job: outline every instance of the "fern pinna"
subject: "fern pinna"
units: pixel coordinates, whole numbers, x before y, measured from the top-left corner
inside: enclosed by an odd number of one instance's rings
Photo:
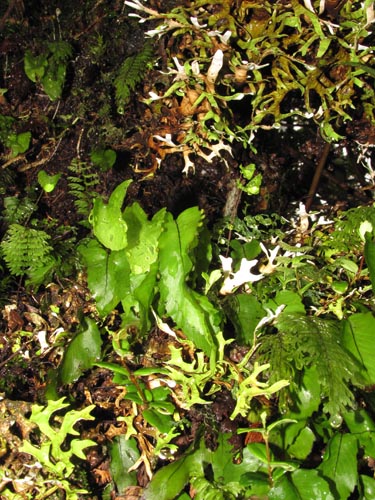
[[[141,51],[125,59],[119,69],[118,74],[114,81],[117,110],[120,114],[124,114],[124,109],[130,100],[131,94],[134,90],[137,84],[141,82],[153,57],[153,51],[150,43],[146,43]]]

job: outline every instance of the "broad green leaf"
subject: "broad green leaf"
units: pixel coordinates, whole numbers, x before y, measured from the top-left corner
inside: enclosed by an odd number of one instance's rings
[[[360,480],[362,484],[362,494],[361,499],[364,500],[373,500],[375,497],[375,479],[372,477],[361,475]]]
[[[127,245],[127,225],[123,219],[121,210],[115,206],[104,204],[100,198],[95,199],[90,221],[93,226],[93,232],[102,245],[111,250],[123,250]]]
[[[120,184],[112,193],[106,205],[101,198],[95,198],[94,205],[89,220],[93,227],[93,231],[98,240],[107,248],[114,251],[123,250],[127,245],[127,225],[122,215],[122,206],[126,193],[128,187],[132,180],[127,180]]]
[[[233,462],[234,455],[233,450],[233,446],[230,442],[231,434],[220,433],[218,436],[218,447],[214,452],[210,452],[210,464],[211,462],[215,480],[219,480],[225,484],[232,482],[240,482],[241,476],[250,471],[257,471],[261,465],[258,459],[251,454],[247,448],[244,451],[241,463],[237,464]]]
[[[140,274],[149,272],[151,265],[158,259],[158,241],[163,228],[165,213],[165,209],[158,211],[150,222],[145,213],[138,203],[134,203],[133,205],[125,209],[123,216],[128,228],[128,242],[126,252],[132,273],[135,274]]]
[[[268,496],[268,500],[300,500],[305,497],[301,497],[296,487],[292,482],[289,475],[284,475],[279,479],[269,491]],[[314,500],[316,500],[314,496]]]
[[[78,249],[84,260],[87,267],[88,281],[88,285],[93,296],[96,302],[99,313],[104,316],[110,313],[119,303],[129,291],[129,280],[130,268],[126,257],[125,252],[109,252],[105,249],[95,240],[88,241],[90,242],[81,244]]]
[[[375,384],[375,366],[374,362],[375,356],[375,317],[369,312],[367,313],[359,313],[351,315],[344,323],[343,342],[344,347],[356,358],[363,367],[363,369],[361,373],[368,384]]]
[[[189,339],[200,349],[209,355],[214,347],[214,334],[219,331],[220,317],[218,312],[205,296],[201,295],[189,288],[186,281],[193,266],[190,254],[197,243],[197,239],[201,223],[201,213],[196,206],[187,210],[180,215],[177,221],[174,221],[171,215],[167,214],[165,227],[159,239],[160,304]],[[163,315],[162,309],[159,316]]]
[[[267,303],[267,307],[273,309],[271,310],[276,310],[280,305],[284,305],[285,307],[280,315],[287,314],[291,314],[296,313],[305,314],[305,308],[303,304],[301,296],[297,293],[293,291],[289,290],[281,290],[276,293],[276,297]]]
[[[207,451],[203,442],[200,446],[200,449],[187,451],[183,457],[178,460],[167,465],[157,471],[143,493],[144,500],[173,500],[180,494],[184,487],[188,484],[191,477],[204,477],[204,471],[203,462],[209,463],[207,459]]]
[[[87,370],[91,368],[100,358],[102,341],[98,327],[93,319],[87,317],[82,320],[80,328],[78,332],[65,351],[62,363],[60,369],[60,377],[63,384],[69,384],[75,381]]]
[[[303,469],[298,469],[289,476],[284,476],[271,490],[269,496],[269,500],[323,500],[336,500],[336,496],[331,492],[329,483],[319,475],[318,471],[314,469],[309,470]]]
[[[268,498],[268,494],[270,489],[269,478],[267,473],[261,472],[246,472],[241,478],[240,483],[246,491],[246,499],[255,498],[259,498],[263,499]]]
[[[226,312],[234,327],[236,332],[236,340],[241,344],[252,345],[254,338],[254,331],[259,322],[265,315],[265,311],[260,303],[254,295],[246,294],[236,294],[234,295],[230,295],[224,305]]]
[[[367,266],[369,271],[371,283],[372,283],[372,289],[375,293],[375,242],[372,233],[366,232],[365,235],[365,241],[364,252]]]
[[[132,485],[137,485],[137,472],[135,471],[127,472],[137,461],[140,455],[135,438],[126,439],[124,435],[119,435],[109,444],[110,466],[111,475],[117,490],[120,494],[124,492],[125,488]]]
[[[93,163],[95,165],[106,171],[113,167],[116,161],[117,156],[115,151],[111,149],[100,149],[93,151],[90,155],[91,160]]]
[[[158,263],[156,262],[150,266],[149,272],[142,274],[130,274],[129,293],[125,294],[125,295],[121,302],[124,312],[122,316],[123,322],[123,326],[127,325],[128,326],[132,325],[136,326],[140,334],[142,335],[147,333],[152,323],[150,318],[151,314],[151,309],[155,294],[155,288],[157,279],[158,267]]]
[[[316,366],[312,366],[305,369],[298,383],[297,389],[291,391],[291,398],[293,402],[291,409],[285,416],[297,420],[304,420],[310,417],[319,408],[321,401],[320,385],[318,381],[318,375]]]
[[[351,434],[343,434],[335,434],[328,444],[322,462],[316,470],[322,473],[324,477],[332,481],[338,493],[338,498],[348,498],[353,491],[357,483],[358,477],[357,465],[358,442],[356,437]]]
[[[166,415],[162,413],[156,409],[148,409],[141,412],[146,421],[152,426],[159,430],[162,434],[166,434],[172,429],[173,421],[170,415]]]
[[[52,176],[48,175],[46,171],[42,170],[38,172],[38,181],[44,191],[48,193],[53,191],[55,189],[56,185],[62,174],[60,173]]]
[[[24,69],[26,74],[29,79],[35,83],[41,79],[45,73],[46,69],[48,66],[48,62],[47,58],[45,54],[40,54],[42,55],[35,56],[28,50],[26,50],[24,60]]]
[[[11,149],[12,153],[12,157],[14,157],[25,152],[29,148],[31,137],[31,132],[23,132],[19,134],[13,133],[9,134],[7,144]]]
[[[314,443],[316,438],[314,433],[311,429],[304,421],[300,421],[300,422],[288,425],[285,430],[285,446],[290,456],[297,459],[302,460],[306,459],[311,452]]]
[[[124,181],[115,188],[111,194],[109,200],[108,199],[108,204],[113,207],[121,210],[129,185],[132,183],[132,179],[129,179]]]
[[[52,101],[59,99],[61,97],[66,74],[66,67],[65,63],[54,63],[50,62],[46,73],[41,79],[41,83],[45,92]]]
[[[361,447],[363,447],[364,451],[367,456],[375,457],[375,423],[366,410],[360,408],[359,410],[347,412],[347,413],[343,415],[345,423],[347,426],[351,434],[357,438]]]

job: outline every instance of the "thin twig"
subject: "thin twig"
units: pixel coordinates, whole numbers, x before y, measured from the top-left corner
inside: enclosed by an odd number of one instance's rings
[[[321,156],[314,175],[307,197],[307,200],[305,205],[306,213],[310,210],[313,200],[317,190],[324,166],[326,165],[327,159],[330,151],[331,143],[326,142]]]

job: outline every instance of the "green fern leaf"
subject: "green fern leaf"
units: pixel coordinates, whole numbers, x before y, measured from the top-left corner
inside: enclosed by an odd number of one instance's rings
[[[71,174],[67,177],[69,192],[75,199],[74,204],[77,210],[77,213],[85,218],[87,218],[93,206],[93,201],[97,194],[94,190],[99,183],[99,175],[94,171],[93,166],[74,158],[68,168]]]
[[[306,367],[312,366],[316,367],[324,405],[324,411],[332,415],[340,414],[347,407],[353,405],[354,397],[350,387],[352,383],[360,385],[361,379],[359,366],[342,344],[342,323],[314,316],[310,317],[295,313],[285,313],[280,315],[276,325],[278,332],[265,335],[262,339],[262,343],[260,347],[261,361],[266,360],[271,364],[272,370],[271,381],[283,378],[290,378],[295,380]]]
[[[18,223],[22,224],[28,220],[32,213],[36,211],[37,206],[31,199],[27,197],[23,198],[18,198],[14,196],[4,198],[4,212],[3,214],[4,218],[9,224]]]
[[[19,224],[12,224],[9,227],[1,244],[1,248],[4,259],[12,275],[17,276],[21,276],[28,273],[30,269],[35,270],[51,263],[51,254],[52,248],[49,243],[50,237],[45,231],[38,230],[25,227]]]
[[[140,83],[147,70],[148,63],[152,60],[153,52],[151,44],[147,43],[140,52],[125,59],[120,68],[117,76],[114,81],[117,110],[120,114],[124,114],[124,108],[128,103],[132,93],[138,83]]]

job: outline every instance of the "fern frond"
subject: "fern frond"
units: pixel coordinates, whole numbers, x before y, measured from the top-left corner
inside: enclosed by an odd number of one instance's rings
[[[359,231],[360,226],[362,222],[367,221],[371,223],[375,228],[375,205],[371,206],[361,206],[353,208],[341,214],[337,221],[335,223],[334,230],[330,235],[329,239],[323,242],[321,247],[323,252],[327,249],[332,254],[333,250],[337,253],[350,253],[361,252],[363,244]]]
[[[4,209],[3,216],[6,221],[10,224],[16,223],[23,224],[37,209],[37,204],[28,197],[22,198],[13,197],[6,197],[4,200]]]
[[[94,171],[93,166],[74,158],[68,168],[72,175],[67,176],[69,192],[75,199],[74,203],[78,214],[87,218],[92,208],[93,200],[97,195],[94,189],[99,183],[99,175]]]
[[[12,275],[17,276],[21,276],[28,273],[30,269],[35,269],[43,267],[51,262],[51,256],[52,248],[49,243],[50,237],[45,231],[38,230],[22,226],[16,223],[10,225],[1,244],[1,248],[4,259]]]
[[[332,415],[338,414],[354,404],[354,396],[350,388],[351,384],[361,384],[360,367],[341,344],[342,331],[341,322],[330,320],[314,316],[310,317],[294,313],[280,315],[277,325],[278,332],[263,336],[260,348],[261,360],[266,359],[271,365],[272,370],[271,381],[285,378],[296,379],[299,373],[306,367],[313,366],[317,368],[318,377],[317,381],[320,385],[324,403],[324,411]]]
[[[133,92],[137,84],[141,82],[147,70],[148,63],[150,63],[152,59],[153,53],[152,47],[150,43],[146,43],[140,52],[125,59],[119,69],[118,74],[114,81],[117,109],[120,114],[123,114],[124,108],[128,103]]]

